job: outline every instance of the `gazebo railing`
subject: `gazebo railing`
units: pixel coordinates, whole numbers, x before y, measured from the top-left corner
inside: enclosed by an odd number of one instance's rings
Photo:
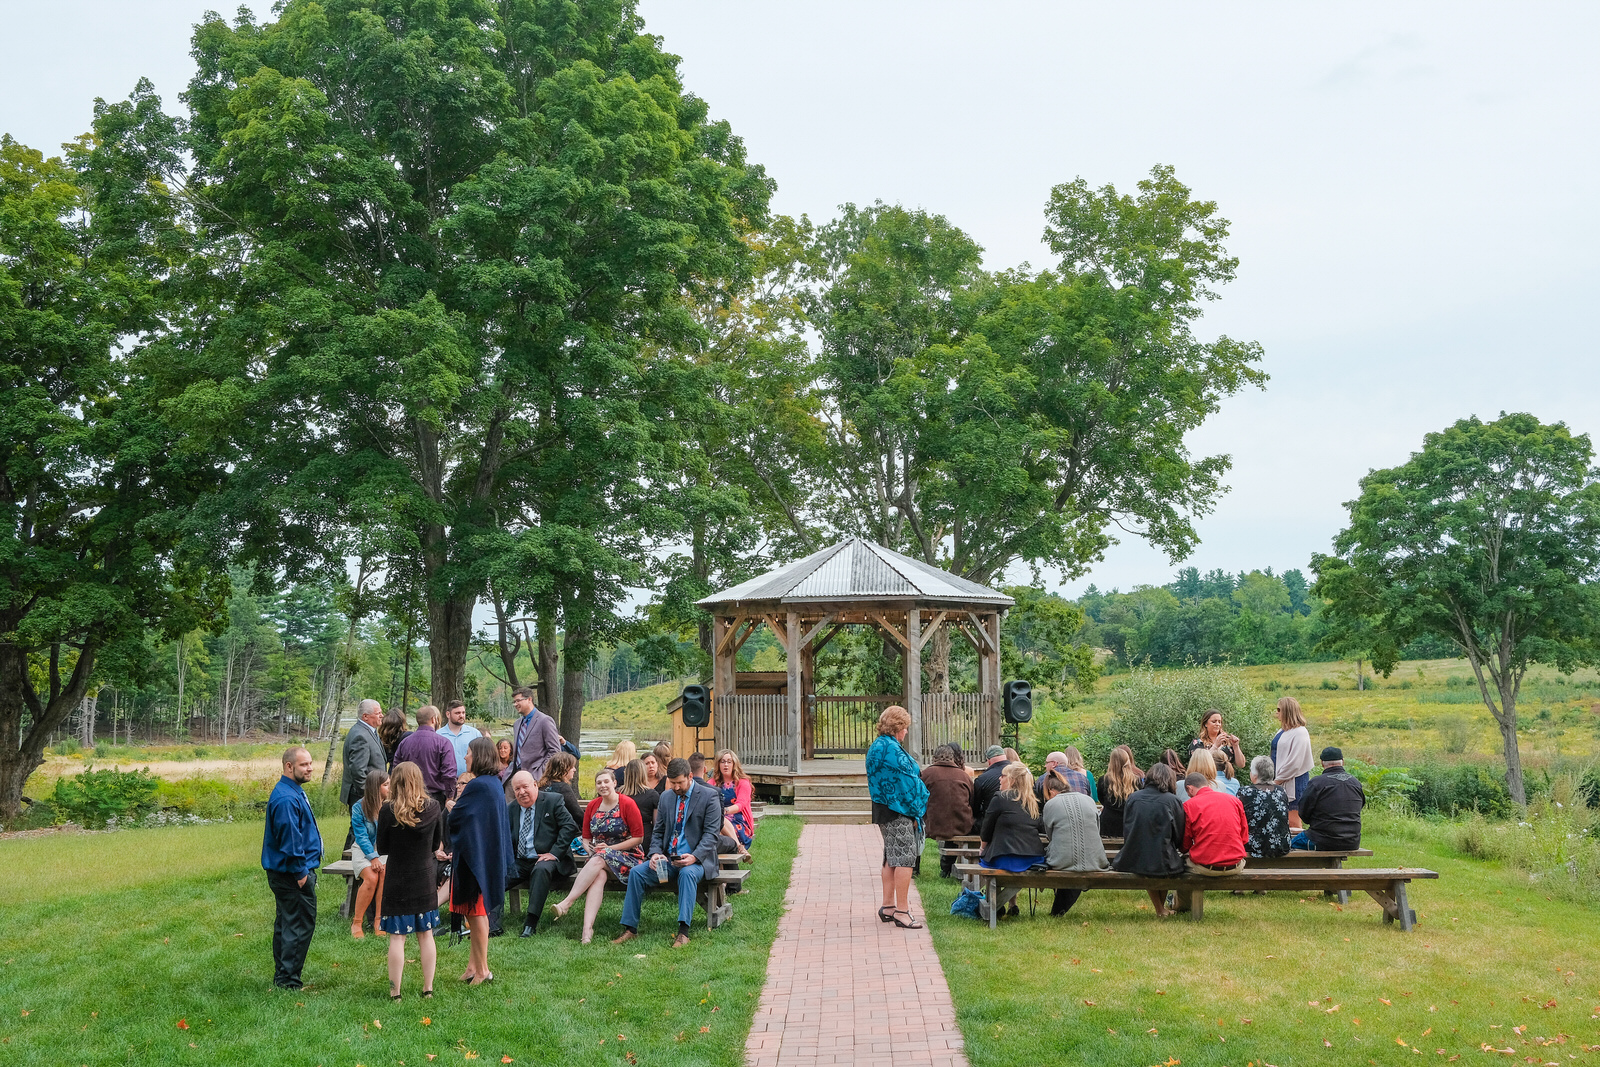
[[[989,694],[973,693],[927,693],[922,695],[923,743],[922,763],[931,763],[933,750],[940,745],[954,741],[960,744],[967,762],[981,762],[980,741],[983,723],[995,709],[995,697]]]
[[[815,754],[837,755],[864,754],[877,735],[877,721],[884,708],[901,702],[898,696],[816,696],[811,697],[812,750]]]
[[[787,697],[782,695],[736,695],[718,700],[715,718],[716,746],[718,750],[729,748],[737,753],[742,763],[767,766],[787,766],[790,760]]]

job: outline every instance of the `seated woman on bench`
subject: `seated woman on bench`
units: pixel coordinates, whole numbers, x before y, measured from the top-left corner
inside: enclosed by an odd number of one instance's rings
[[[1006,765],[1001,773],[998,792],[988,805],[980,832],[980,865],[1017,873],[1045,863],[1038,803],[1033,790],[1032,774],[1024,763],[1013,762]],[[1013,887],[1001,891],[999,900],[990,902],[991,907],[1002,909],[1010,905],[1005,914],[1015,916],[1020,913],[1014,901],[1020,889]]]
[[[581,896],[586,901],[580,940],[584,944],[590,943],[608,876],[625,886],[631,869],[646,859],[642,846],[645,830],[638,807],[632,799],[617,792],[615,780],[610,769],[601,769],[595,776],[596,796],[587,806],[583,814],[581,836],[589,858],[575,877],[572,889],[565,898],[553,906],[557,917],[563,917]]]
[[[1127,799],[1124,818],[1124,843],[1112,865],[1114,870],[1149,877],[1177,877],[1185,872],[1182,848],[1185,819],[1183,805],[1174,794],[1175,779],[1171,768],[1164,763],[1156,763],[1146,772],[1145,783]],[[1157,916],[1163,918],[1173,914],[1166,908],[1166,890],[1150,889],[1149,895]]]
[[[1052,870],[1083,872],[1107,870],[1109,864],[1099,832],[1098,816],[1095,805],[1088,795],[1071,789],[1068,782],[1053,770],[1042,778],[1042,790],[1045,800],[1041,817],[1042,830],[1047,839],[1047,865]],[[1057,888],[1055,892],[1050,915],[1065,915],[1081,896],[1082,889]]]

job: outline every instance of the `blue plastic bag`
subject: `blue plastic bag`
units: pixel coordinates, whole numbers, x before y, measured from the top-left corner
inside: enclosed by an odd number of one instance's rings
[[[951,906],[950,912],[951,916],[964,916],[976,919],[982,919],[981,908],[985,900],[985,894],[971,889],[963,889]]]

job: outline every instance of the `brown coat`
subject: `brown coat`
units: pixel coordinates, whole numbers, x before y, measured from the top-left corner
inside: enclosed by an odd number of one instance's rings
[[[925,833],[927,837],[938,840],[945,840],[971,833],[974,819],[972,805],[973,781],[963,768],[938,765],[931,765],[923,769],[921,777],[929,792],[925,818]]]

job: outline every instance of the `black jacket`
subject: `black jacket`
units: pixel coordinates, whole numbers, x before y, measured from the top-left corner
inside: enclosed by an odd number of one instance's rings
[[[1176,796],[1147,785],[1132,793],[1127,799],[1124,810],[1123,844],[1111,866],[1118,871],[1156,877],[1180,875],[1185,871],[1182,849],[1185,821],[1183,806]]]
[[[1303,822],[1307,825],[1314,845],[1320,850],[1351,850],[1360,848],[1361,816],[1365,801],[1364,789],[1359,780],[1341,768],[1326,769],[1319,775],[1311,779],[1299,801],[1299,811]]]
[[[1038,817],[1029,815],[1020,802],[1008,795],[997,794],[989,803],[979,835],[981,841],[987,843],[981,854],[982,859],[1005,855],[1040,856],[1041,862],[1046,851],[1041,838],[1041,823]]]
[[[571,782],[552,782],[540,787],[541,795],[548,790],[563,799],[568,812],[575,824],[581,826],[585,806],[580,798],[576,789]]]
[[[974,829],[982,828],[988,805],[998,791],[1000,778],[1005,762],[1000,762],[988,767],[977,775],[973,783],[972,804],[974,815]]]
[[[570,850],[572,841],[578,833],[578,825],[572,819],[560,794],[549,789],[541,789],[533,808],[527,810],[514,800],[506,807],[511,837],[513,863],[520,859],[531,861],[541,854],[550,853],[557,858],[559,872],[566,876],[574,873],[575,867]],[[523,818],[535,819],[533,847],[534,856],[524,857],[520,855]],[[515,875],[508,870],[514,881]]]

